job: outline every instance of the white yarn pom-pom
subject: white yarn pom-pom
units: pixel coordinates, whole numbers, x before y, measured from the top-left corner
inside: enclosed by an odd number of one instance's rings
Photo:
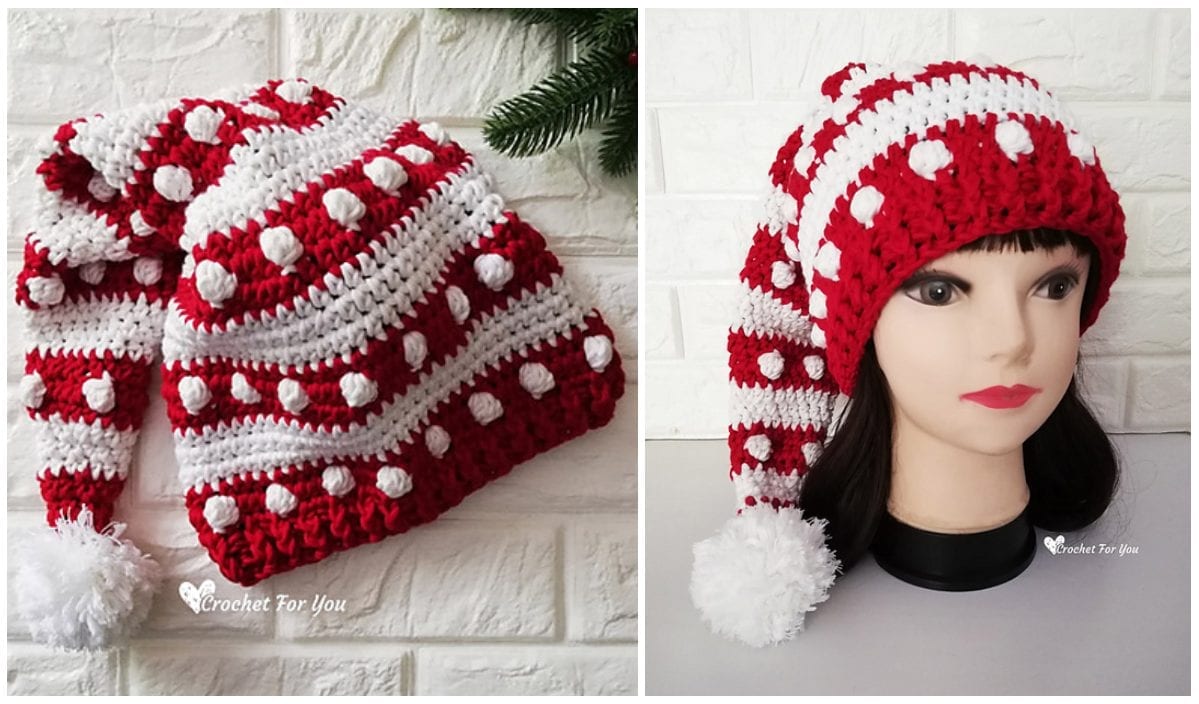
[[[79,276],[85,282],[91,285],[98,285],[103,279],[105,275],[107,267],[106,263],[102,261],[96,261],[82,265],[79,269]]]
[[[43,378],[36,372],[23,376],[20,383],[20,391],[25,407],[34,409],[39,408],[43,403],[46,390]]]
[[[304,104],[311,101],[312,84],[295,79],[282,82],[275,89],[276,94],[292,104]]]
[[[146,222],[144,217],[140,211],[134,211],[129,218],[129,223],[134,235],[140,237],[146,237],[154,234],[157,231]]]
[[[117,189],[107,182],[102,173],[96,173],[89,181],[87,188],[89,192],[93,197],[102,202],[110,202],[117,194]]]
[[[520,368],[518,373],[519,381],[522,387],[531,394],[534,399],[539,399],[546,393],[553,389],[555,385],[554,376],[546,366],[540,363],[525,363]]]
[[[401,468],[385,466],[378,471],[376,478],[376,485],[384,494],[393,499],[398,498],[408,493],[412,488],[412,480],[409,474]]]
[[[212,399],[212,394],[209,388],[202,378],[197,376],[186,376],[179,380],[178,389],[181,402],[190,415],[198,414]]]
[[[936,174],[939,170],[949,165],[952,161],[952,156],[945,144],[939,140],[929,140],[919,142],[912,147],[909,156],[909,167],[917,174],[928,180],[935,180]]]
[[[429,150],[413,144],[409,144],[399,148],[395,152],[397,155],[406,159],[412,163],[418,165],[429,163],[434,160],[434,155]]]
[[[486,392],[478,392],[471,395],[468,400],[468,407],[473,417],[482,425],[486,425],[503,415],[503,407],[501,403],[493,394]]]
[[[1082,134],[1075,132],[1071,132],[1068,136],[1067,140],[1068,148],[1071,154],[1077,158],[1085,165],[1093,165],[1096,159],[1094,148],[1089,141]]]
[[[219,263],[213,260],[206,259],[195,265],[195,283],[197,290],[202,298],[214,307],[221,307],[223,302],[231,297],[235,293],[237,282],[236,276]]]
[[[336,497],[340,497],[348,493],[354,488],[355,484],[352,474],[348,468],[344,466],[337,465],[326,468],[322,474],[322,485],[329,494]]]
[[[237,523],[239,519],[239,510],[235,499],[229,496],[213,495],[206,500],[203,514],[206,520],[216,533],[223,533],[225,529]]]
[[[339,382],[341,392],[350,407],[357,408],[373,402],[377,397],[377,384],[362,373],[352,372],[342,376]]]
[[[267,487],[265,494],[265,506],[272,512],[280,516],[285,516],[292,512],[296,507],[298,502],[295,496],[290,490],[283,486],[278,484],[272,484]]]
[[[412,331],[405,334],[402,339],[402,343],[405,359],[411,368],[415,370],[421,367],[427,355],[427,342],[425,336],[418,331]]]
[[[30,298],[35,304],[53,306],[62,301],[65,293],[65,287],[60,277],[56,275],[45,277],[30,277],[26,283]]]
[[[259,243],[265,257],[273,263],[283,268],[284,273],[290,273],[294,271],[293,265],[302,255],[305,248],[289,227],[285,226],[266,228],[259,234]]]
[[[84,381],[81,387],[82,392],[89,407],[97,413],[109,413],[115,406],[115,390],[112,376],[105,370],[99,379],[94,378]]]
[[[133,276],[138,283],[145,286],[150,286],[158,283],[161,279],[163,266],[161,260],[155,257],[138,257],[135,261],[133,268]]]
[[[192,176],[186,168],[173,165],[165,165],[157,168],[153,176],[153,184],[156,191],[166,199],[175,202],[183,202],[191,200],[194,188]]]
[[[473,265],[475,271],[480,281],[493,291],[498,291],[513,278],[515,272],[513,263],[502,256],[494,253],[486,253],[475,258]]]
[[[298,381],[291,379],[284,379],[279,382],[277,389],[278,397],[282,405],[289,411],[293,413],[298,413],[308,406],[310,399]]]
[[[437,122],[428,122],[420,125],[419,130],[433,141],[439,145],[444,145],[447,140],[447,135],[444,129]]]
[[[431,455],[439,459],[443,457],[450,447],[451,442],[451,438],[447,431],[441,426],[435,425],[428,428],[425,434],[425,444]]]
[[[806,371],[810,378],[814,380],[819,380],[823,377],[825,370],[825,364],[823,359],[817,355],[809,355],[802,360]]]
[[[456,286],[447,286],[445,294],[452,316],[456,323],[462,324],[470,315],[470,300],[462,289]]]
[[[595,335],[584,338],[584,354],[589,365],[595,372],[603,372],[612,359],[613,355],[612,342],[608,337],[601,335]]]
[[[119,539],[126,526],[116,522],[101,532],[94,530],[92,512],[85,505],[74,522],[60,516],[54,528],[41,528],[19,544],[17,551],[18,566],[14,586],[22,619],[27,622],[34,640],[52,647],[71,650],[104,648],[116,644],[134,633],[146,617],[162,578],[161,569],[156,561],[128,540]]]
[[[883,195],[874,186],[866,186],[855,192],[850,204],[850,214],[867,228],[873,227],[873,218],[879,212],[884,201]]]
[[[995,138],[1001,149],[1013,163],[1018,160],[1019,155],[1032,153],[1034,149],[1030,134],[1025,126],[1016,120],[1005,120],[997,124],[995,130]]]
[[[362,201],[349,190],[342,188],[335,188],[326,192],[322,197],[322,203],[330,217],[348,229],[358,230],[358,221],[366,214],[366,208]]]
[[[220,139],[217,133],[220,126],[226,117],[224,111],[219,108],[215,110],[207,105],[199,105],[191,110],[185,117],[184,124],[185,131],[193,141],[216,145],[220,143]]]
[[[718,534],[695,545],[690,591],[693,603],[715,633],[757,647],[784,642],[803,630],[805,614],[827,599],[839,562],[825,544],[825,519],[805,520],[800,509],[788,508],[777,510],[766,504],[742,509],[741,514],[729,520]]]
[[[831,242],[826,241],[820,248],[813,263],[814,268],[824,277],[834,281],[839,281],[839,269],[841,261],[841,252],[839,248]]]
[[[771,282],[774,288],[779,289],[787,289],[795,283],[796,275],[794,265],[789,262],[777,261],[772,264],[771,278]]]
[[[363,169],[365,174],[376,187],[388,193],[394,193],[408,181],[408,174],[398,162],[390,158],[381,156],[375,158],[365,165]]]
[[[777,350],[773,350],[759,356],[757,360],[760,372],[766,377],[771,380],[776,380],[780,378],[785,368],[785,360],[781,353]]]
[[[234,398],[243,403],[251,404],[258,403],[261,399],[261,395],[249,382],[243,373],[238,372],[233,375],[231,383],[231,391]]]

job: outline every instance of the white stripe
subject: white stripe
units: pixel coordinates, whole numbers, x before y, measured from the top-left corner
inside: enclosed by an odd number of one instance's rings
[[[893,74],[896,69],[885,67],[879,64],[867,64],[865,69],[851,69],[850,76],[842,85],[840,97],[834,101],[828,96],[822,94],[821,101],[802,124],[802,146],[810,146],[826,121],[831,118],[836,125],[843,125],[851,112],[859,106],[860,102],[857,94],[861,89]],[[803,172],[806,177],[806,167]]]
[[[48,190],[43,179],[39,176],[36,180],[36,187],[39,203],[37,207],[36,228],[29,235],[29,240],[36,248],[48,250],[47,260],[52,264],[58,265],[64,261],[72,268],[94,261],[119,261],[131,259],[136,256],[128,251],[128,238],[117,239],[118,226],[106,224],[106,216],[93,214],[82,204],[63,197],[63,193]]]
[[[60,467],[71,473],[83,471],[89,466],[93,468],[93,476],[102,476],[107,479],[126,476],[137,440],[138,430],[121,431],[112,426],[105,428],[98,420],[94,425],[79,421],[65,421],[58,412],[48,416],[37,416],[35,423],[38,454],[43,466],[38,469],[39,474],[49,469],[57,475]]]
[[[762,422],[768,427],[798,428],[802,427],[822,430],[829,427],[838,395],[813,388],[789,388],[777,389],[755,386],[744,386],[735,382],[730,382],[730,425],[734,428],[749,428],[754,422]]]
[[[146,148],[149,138],[162,136],[158,126],[178,104],[178,100],[159,100],[90,119],[74,124],[76,135],[67,143],[71,151],[85,158],[94,169],[101,174],[109,185],[127,195],[126,185],[141,162],[137,155]]]
[[[736,500],[736,510],[745,507],[744,497],[751,496],[757,500],[764,496],[784,500],[797,501],[802,484],[802,480],[797,471],[785,474],[759,464],[753,468],[743,463],[740,473],[732,476]]]
[[[895,143],[902,142],[909,133],[923,134],[933,127],[944,127],[950,122],[962,121],[968,113],[982,117],[989,113],[1005,115],[1009,112],[1047,117],[1070,128],[1071,122],[1051,96],[1012,76],[1005,81],[1000,75],[971,73],[967,76],[954,75],[955,83],[942,78],[912,84],[911,92],[898,91],[888,100],[879,101],[872,110],[861,113],[857,121],[846,126],[844,136],[836,141],[837,147],[825,154],[811,181],[811,191],[804,197],[800,214],[797,239],[806,287],[812,290],[812,266],[821,238],[837,199],[844,196],[863,170]],[[972,97],[986,95],[986,103]]]
[[[766,293],[759,286],[752,289],[742,280],[741,285],[741,299],[737,319],[732,328],[734,332],[740,330],[747,334],[761,337],[781,338],[803,343],[810,343],[811,319],[798,310]]]
[[[281,199],[292,203],[294,195],[322,176],[356,160],[369,148],[380,147],[399,125],[393,117],[379,114],[362,105],[347,106],[343,101],[334,105],[316,124],[300,131],[292,129],[267,129],[244,133],[247,143],[234,146],[230,152],[230,162],[218,182],[196,197],[189,206],[180,245],[189,252],[195,244],[204,248],[209,237],[216,233],[227,235],[233,226],[245,228],[249,221],[257,221],[265,227],[267,211],[277,207]]]
[[[67,305],[27,311],[25,321],[26,351],[37,350],[43,354],[92,353],[99,355],[109,352],[136,360],[150,360],[159,349],[166,315],[166,299],[161,298],[151,303],[143,293],[135,299],[92,298]]]
[[[294,421],[277,421],[265,416],[197,432],[192,429],[174,432],[176,452],[183,486],[196,486],[247,472],[247,467],[273,468],[356,455],[366,456],[391,450],[412,439],[412,433],[428,419],[429,414],[478,375],[529,348],[564,335],[574,336],[570,328],[581,327],[585,312],[574,302],[568,285],[556,274],[552,285],[527,295],[496,315],[475,322],[466,346],[430,373],[426,373],[402,395],[383,405],[380,413],[344,429],[322,430]]]
[[[453,174],[410,216],[406,216],[386,233],[383,245],[372,240],[369,251],[360,252],[356,259],[342,264],[340,275],[326,274],[324,290],[312,284],[304,293],[293,298],[293,308],[278,303],[273,313],[266,312],[221,329],[205,330],[197,328],[176,301],[172,301],[165,327],[163,350],[165,362],[181,361],[186,368],[198,359],[223,358],[251,361],[284,367],[309,364],[314,370],[323,362],[365,347],[369,338],[380,336],[386,327],[397,325],[441,278],[441,271],[450,257],[489,230],[501,215],[500,207],[487,207],[487,177],[468,164],[464,171]]]

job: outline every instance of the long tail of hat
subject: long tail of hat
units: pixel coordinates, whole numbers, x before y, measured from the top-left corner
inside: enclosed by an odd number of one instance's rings
[[[742,270],[739,314],[729,333],[731,412],[729,443],[737,513],[718,534],[695,545],[691,589],[692,600],[714,632],[758,647],[785,641],[803,628],[805,614],[826,598],[840,564],[825,544],[825,521],[805,519],[797,504],[801,478],[821,454],[839,392],[826,370],[825,350],[813,341],[808,292],[801,271],[786,251],[794,240],[798,207],[784,187],[801,137],[801,127],[782,148],[771,171],[774,189]]]

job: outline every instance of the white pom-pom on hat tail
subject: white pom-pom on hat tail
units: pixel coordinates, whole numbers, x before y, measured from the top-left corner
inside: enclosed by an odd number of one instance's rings
[[[94,650],[116,645],[136,631],[148,614],[154,595],[162,581],[161,569],[156,561],[127,539],[120,539],[126,524],[114,523],[99,532],[94,528],[92,512],[85,505],[74,522],[61,515],[53,528],[43,527],[29,535],[18,547],[17,558],[19,562],[15,582],[19,613],[28,625],[34,640],[55,648],[69,650]]]
[[[695,545],[690,592],[693,603],[715,633],[757,647],[781,643],[803,630],[805,614],[827,599],[840,563],[826,544],[824,519],[804,519],[800,508],[775,509],[769,505],[759,504],[745,509],[726,523],[718,534]]]

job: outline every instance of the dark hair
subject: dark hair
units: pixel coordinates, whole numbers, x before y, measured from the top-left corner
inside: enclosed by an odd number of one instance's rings
[[[879,365],[872,340],[864,350],[852,399],[842,414],[842,422],[802,481],[799,502],[805,516],[828,519],[829,546],[841,561],[844,572],[854,565],[870,547],[886,508],[891,486],[891,472],[893,415],[886,381]],[[1030,492],[1029,514],[1034,526],[1057,532],[1081,529],[1098,519],[1111,503],[1119,478],[1118,462],[1111,441],[1077,393],[1077,372],[1058,406],[1037,431],[1022,445],[1025,474]],[[1090,255],[1090,267],[1081,310],[1085,312],[1094,300],[1099,264],[1096,248],[1086,239],[1068,232],[1043,228],[986,236],[961,247],[958,251],[1004,251],[1019,246],[1021,252],[1072,246],[1079,255]]]

